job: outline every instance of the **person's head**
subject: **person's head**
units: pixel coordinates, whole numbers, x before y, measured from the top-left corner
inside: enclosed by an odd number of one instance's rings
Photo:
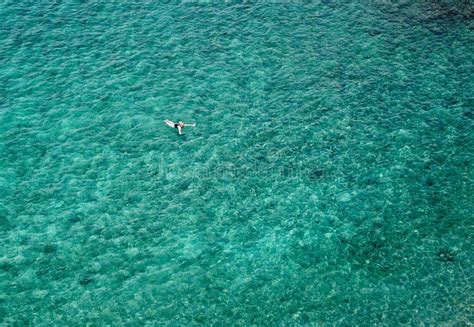
[[[184,123],[180,121],[178,124],[180,125],[178,126],[184,127]]]

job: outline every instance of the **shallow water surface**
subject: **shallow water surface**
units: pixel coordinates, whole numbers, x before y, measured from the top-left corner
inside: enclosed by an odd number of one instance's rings
[[[107,1],[0,1],[0,325],[151,325],[167,323],[183,325],[406,325],[430,324],[467,325],[473,322],[472,308],[473,262],[472,248],[473,216],[473,9],[468,2],[418,1],[296,1],[237,3]],[[181,136],[162,123],[164,119],[198,123]]]

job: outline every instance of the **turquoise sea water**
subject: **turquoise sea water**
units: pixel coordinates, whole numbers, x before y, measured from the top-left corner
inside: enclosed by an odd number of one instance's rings
[[[232,2],[72,1],[0,1],[0,324],[5,326],[90,325],[292,325],[341,326],[442,324],[460,326],[473,324],[473,156],[473,93],[474,14],[469,1],[313,1]],[[162,123],[164,119],[197,123],[196,128],[185,128],[183,137]]]

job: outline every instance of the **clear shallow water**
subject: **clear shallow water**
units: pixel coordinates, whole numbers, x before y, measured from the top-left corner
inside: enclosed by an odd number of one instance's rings
[[[122,2],[5,2],[0,3],[0,195],[0,320],[3,325],[150,324],[172,322],[176,324],[337,325],[445,323],[464,326],[472,322],[473,152],[473,10],[466,5],[375,2],[256,3],[248,4]],[[181,137],[161,122],[166,119],[198,122]]]

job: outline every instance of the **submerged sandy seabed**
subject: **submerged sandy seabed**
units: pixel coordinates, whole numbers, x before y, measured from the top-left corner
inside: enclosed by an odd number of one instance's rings
[[[217,4],[108,3],[84,2],[80,4],[60,3],[56,5],[1,3],[0,82],[0,323],[10,325],[158,324],[168,322],[183,324],[266,325],[301,324],[327,325],[472,324],[472,241],[473,184],[472,93],[473,32],[469,9],[432,4],[395,5],[387,2],[352,2]],[[198,122],[181,137],[162,123],[163,119]]]

